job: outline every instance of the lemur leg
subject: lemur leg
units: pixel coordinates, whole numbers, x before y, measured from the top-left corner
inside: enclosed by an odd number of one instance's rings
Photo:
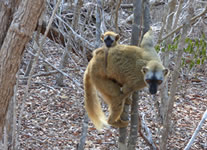
[[[119,84],[112,80],[105,78],[93,78],[93,81],[96,86],[96,87],[100,93],[101,93],[104,98],[105,102],[109,105],[109,109],[110,113],[108,121],[109,124],[115,127],[125,127],[128,125],[128,121],[124,121],[120,119],[120,115],[122,114],[125,101],[126,97],[125,96],[121,90],[121,88]]]

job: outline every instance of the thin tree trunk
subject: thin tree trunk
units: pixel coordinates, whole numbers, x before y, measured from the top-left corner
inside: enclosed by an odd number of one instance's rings
[[[120,7],[121,3],[122,0],[118,0],[120,1],[117,1],[117,4],[115,12],[115,27],[117,34],[118,32],[118,11]]]
[[[102,8],[102,2],[101,0],[97,0],[96,15],[96,42],[95,46],[97,49],[100,45],[101,30],[100,30],[102,18],[101,16]],[[87,135],[88,127],[88,122],[89,118],[88,117],[87,112],[85,112],[84,119],[82,127],[82,131],[79,144],[78,143],[77,149],[80,150],[84,150],[85,143]]]
[[[21,3],[17,12],[15,13],[13,21],[12,21],[7,33],[0,51],[0,98],[1,96],[0,103],[0,138],[2,138],[2,133],[5,121],[7,111],[9,102],[13,95],[13,88],[16,82],[16,74],[19,68],[19,66],[24,49],[25,46],[29,40],[32,34],[35,29],[38,19],[44,7],[44,0],[39,0],[31,1],[33,0],[28,0],[26,1],[21,1]]]
[[[142,9],[144,9],[143,12],[144,12],[143,15],[144,16],[143,19],[144,20],[143,25],[144,23],[143,36],[150,28],[151,20],[150,11],[150,7],[149,0],[145,0],[143,3],[144,8]]]
[[[141,24],[142,12],[142,0],[134,0],[134,12],[133,10],[134,14],[134,22],[132,26],[132,32],[131,43],[129,44],[134,45],[138,45],[138,42],[140,38],[142,28]]]
[[[136,146],[137,139],[138,133],[138,115],[138,106],[139,92],[137,91],[138,92],[134,92],[132,96],[131,114],[131,123],[130,134],[128,144],[128,149],[130,150],[134,150]],[[138,10],[142,12],[140,18],[135,18],[133,19],[142,20],[139,25],[144,27],[143,30],[143,35],[149,30],[151,21],[150,15],[149,2],[148,0],[141,2],[143,3],[142,5],[143,7],[144,5],[143,10]],[[137,39],[138,43],[142,43],[138,39],[140,39],[141,28],[137,37]],[[135,43],[137,41],[130,41],[132,42],[131,44]],[[133,13],[137,13],[136,11]],[[134,32],[132,29],[132,33]],[[138,21],[133,21],[136,22]]]
[[[127,150],[127,147],[126,143],[128,134],[127,129],[127,127],[123,128],[119,128],[119,134],[118,145],[118,149],[121,150]],[[128,119],[129,117],[129,105],[127,105],[125,104],[123,112],[121,116],[121,119],[126,121],[130,119]]]
[[[162,122],[162,124],[166,114],[165,114],[167,106],[168,94],[168,81],[166,81],[163,86],[165,88],[161,88],[161,96],[160,113],[160,117]],[[169,16],[167,20],[166,21],[166,29],[168,32],[171,31],[173,22],[173,15],[175,10],[176,2],[177,1],[171,0],[173,1],[169,2],[169,10],[168,14]],[[169,56],[170,52],[168,50],[164,53],[163,62],[164,65],[167,69],[169,65]],[[165,42],[166,47],[171,43],[171,39],[169,37]]]
[[[138,104],[139,92],[137,91],[138,92],[134,92],[132,96],[131,114],[131,125],[129,138],[128,145],[128,150],[135,150],[136,145],[137,141],[138,131]]]
[[[189,21],[192,15],[191,8],[191,6],[189,6],[188,15],[185,19],[185,24],[183,28],[183,31],[181,35],[181,39],[179,44],[178,47],[179,48],[178,51],[176,59],[175,63],[176,62],[175,66],[174,71],[172,74],[172,84],[170,89],[170,93],[171,93],[167,102],[168,102],[166,106],[167,107],[165,111],[165,115],[163,123],[163,127],[161,131],[160,149],[162,150],[166,150],[167,146],[167,142],[168,136],[170,129],[171,118],[173,109],[175,93],[177,92],[178,79],[179,75],[179,71],[181,66],[181,62],[183,53],[183,50],[185,46],[185,39],[188,31],[190,27],[190,21]]]
[[[139,94],[138,92],[134,92],[132,96],[131,114],[131,126],[129,139],[128,146],[129,149],[135,149],[135,147],[137,139],[138,120],[138,104]],[[142,0],[134,0],[133,6],[134,8],[133,15],[134,13],[134,22],[132,26],[132,30],[131,45],[138,45],[142,29]]]

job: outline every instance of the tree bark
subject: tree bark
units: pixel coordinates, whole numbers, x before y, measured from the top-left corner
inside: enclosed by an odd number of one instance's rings
[[[10,17],[11,18],[12,13],[11,9],[12,10],[11,6],[12,0],[4,0],[0,2],[0,19],[1,17],[0,29],[1,33],[0,31],[0,49],[1,47],[1,46],[6,35],[6,31],[7,31],[9,26],[7,25],[9,25],[11,21]]]
[[[20,0],[1,0],[0,3],[0,16],[1,20],[0,27],[0,49],[3,43],[3,41],[5,37],[10,24],[13,18],[13,14],[16,8],[18,7]]]
[[[29,40],[32,34],[35,29],[38,19],[44,7],[44,0],[39,0],[31,1],[33,0],[28,0],[26,1],[21,1],[21,3],[18,10],[14,15],[13,21],[12,21],[2,45],[0,52],[0,107],[0,140],[2,137],[2,133],[9,102],[13,95],[13,88],[16,82],[16,74],[19,68],[20,63],[23,51],[25,46]]]

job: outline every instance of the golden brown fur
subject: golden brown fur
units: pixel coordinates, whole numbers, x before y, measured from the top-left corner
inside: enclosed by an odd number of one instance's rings
[[[144,74],[148,72],[148,71],[161,70],[165,69],[162,64],[156,52],[154,54],[153,49],[147,50],[146,51],[144,47],[142,48],[134,46],[115,44],[117,45],[113,47],[108,51],[107,66],[106,71],[104,71],[105,65],[105,47],[97,48],[93,53],[93,57],[89,63],[84,75],[85,104],[85,107],[88,113],[89,118],[90,118],[97,129],[102,129],[103,125],[107,124],[104,113],[102,111],[97,95],[96,90],[98,90],[102,96],[104,100],[108,105],[110,114],[109,113],[108,124],[109,124],[115,127],[125,127],[128,125],[128,121],[124,121],[120,119],[120,116],[123,111],[123,107],[127,100],[128,104],[128,98],[133,91],[138,90],[143,88],[147,85],[144,80]],[[148,39],[148,36],[143,37]]]

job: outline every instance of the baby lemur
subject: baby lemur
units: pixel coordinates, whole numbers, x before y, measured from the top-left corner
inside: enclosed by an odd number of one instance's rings
[[[125,45],[118,44],[119,37],[116,33],[110,32],[102,37],[104,40],[105,46],[101,47],[93,51],[93,57],[90,61],[86,69],[84,76],[85,104],[85,108],[87,112],[89,117],[97,129],[101,129],[105,125],[109,124],[115,127],[125,127],[128,125],[128,121],[124,121],[120,119],[120,116],[123,111],[124,104],[127,103],[128,99],[132,92],[139,90],[147,86],[149,87],[149,92],[152,94],[156,94],[159,85],[164,82],[167,76],[169,71],[163,65],[153,46],[152,33],[150,29],[144,36],[141,45],[141,47]],[[101,107],[97,94],[97,90],[98,90],[106,103],[108,104],[110,113],[107,122]],[[107,59],[107,66],[104,64]],[[106,52],[108,53],[106,58]]]
[[[101,39],[104,43],[105,57],[105,70],[106,72],[107,62],[108,52],[110,49],[111,48],[115,47],[117,45],[120,38],[121,37],[117,34],[113,32],[109,31],[105,32],[105,33],[101,35]]]

